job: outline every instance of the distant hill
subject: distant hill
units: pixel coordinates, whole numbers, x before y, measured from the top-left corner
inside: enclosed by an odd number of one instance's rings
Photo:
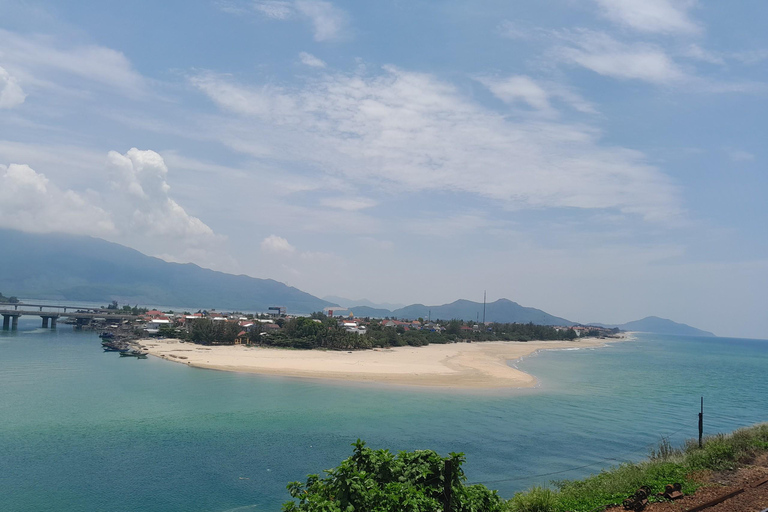
[[[678,323],[671,320],[654,316],[650,316],[639,320],[625,323],[617,326],[621,329],[627,331],[634,331],[686,336],[706,336],[715,337],[714,333],[704,331],[682,323]]]
[[[447,320],[454,319],[461,319],[467,321],[482,320],[484,304],[461,299],[446,305],[428,306],[421,304],[415,304],[391,311],[384,309],[376,309],[360,307],[349,308],[357,316],[363,317],[368,316],[381,318],[387,316],[404,319],[426,318]],[[486,304],[486,312],[485,317],[487,322],[514,323],[532,323],[542,325],[571,325],[575,323],[566,319],[554,316],[535,308],[525,307],[507,299],[500,299],[494,302]]]
[[[169,263],[120,245],[91,237],[56,234],[32,234],[11,230],[0,230],[0,290],[16,296],[60,300],[108,302],[114,299],[123,304],[183,306],[251,311],[266,311],[269,306],[285,306],[289,313],[309,313],[334,304],[277,281],[223,273],[188,264]]]
[[[322,299],[331,302],[345,308],[364,306],[375,309],[387,310],[392,311],[392,310],[404,307],[404,304],[384,303],[375,303],[367,299],[357,299],[355,300],[337,296],[326,296]]]
[[[349,311],[353,313],[355,317],[365,318],[368,317],[372,318],[376,318],[393,317],[393,312],[387,309],[379,308],[374,308],[366,306],[357,306],[349,308]]]

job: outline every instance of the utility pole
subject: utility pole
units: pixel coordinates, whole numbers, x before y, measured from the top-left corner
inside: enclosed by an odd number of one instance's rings
[[[486,292],[484,289],[484,293],[483,312],[483,324],[485,327],[486,315]]]

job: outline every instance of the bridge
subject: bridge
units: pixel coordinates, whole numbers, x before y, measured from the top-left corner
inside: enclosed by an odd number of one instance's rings
[[[18,326],[18,318],[24,315],[41,316],[43,328],[55,328],[58,319],[64,317],[76,320],[76,326],[86,325],[96,318],[102,318],[108,321],[132,320],[138,318],[137,315],[122,313],[117,310],[82,306],[18,303],[0,303],[0,314],[3,318],[2,330],[16,330]]]

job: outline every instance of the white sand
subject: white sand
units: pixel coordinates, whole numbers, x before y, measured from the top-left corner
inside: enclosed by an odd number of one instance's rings
[[[151,355],[196,367],[220,370],[306,378],[329,379],[420,386],[466,388],[518,388],[535,386],[536,381],[534,377],[512,367],[507,363],[541,350],[598,347],[619,339],[604,339],[587,338],[571,341],[493,342],[455,343],[440,345],[351,351],[298,350],[239,346],[202,346],[170,339],[144,339],[139,342]]]

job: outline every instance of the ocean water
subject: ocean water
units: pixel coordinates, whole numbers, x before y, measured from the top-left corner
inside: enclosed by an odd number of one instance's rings
[[[539,378],[539,388],[482,394],[365,386],[200,370],[153,358],[138,360],[102,352],[96,332],[76,332],[63,324],[55,331],[39,329],[39,318],[22,318],[18,332],[0,332],[0,511],[184,511],[277,510],[289,499],[285,484],[335,466],[352,453],[350,444],[360,437],[372,447],[396,451],[429,448],[444,454],[453,451],[466,453],[464,469],[470,482],[484,482],[507,498],[516,491],[555,479],[578,478],[623,461],[641,459],[665,435],[675,444],[696,436],[700,396],[705,398],[705,433],[723,432],[768,419],[768,341],[638,335],[637,340],[595,349],[542,352],[514,364]]]

